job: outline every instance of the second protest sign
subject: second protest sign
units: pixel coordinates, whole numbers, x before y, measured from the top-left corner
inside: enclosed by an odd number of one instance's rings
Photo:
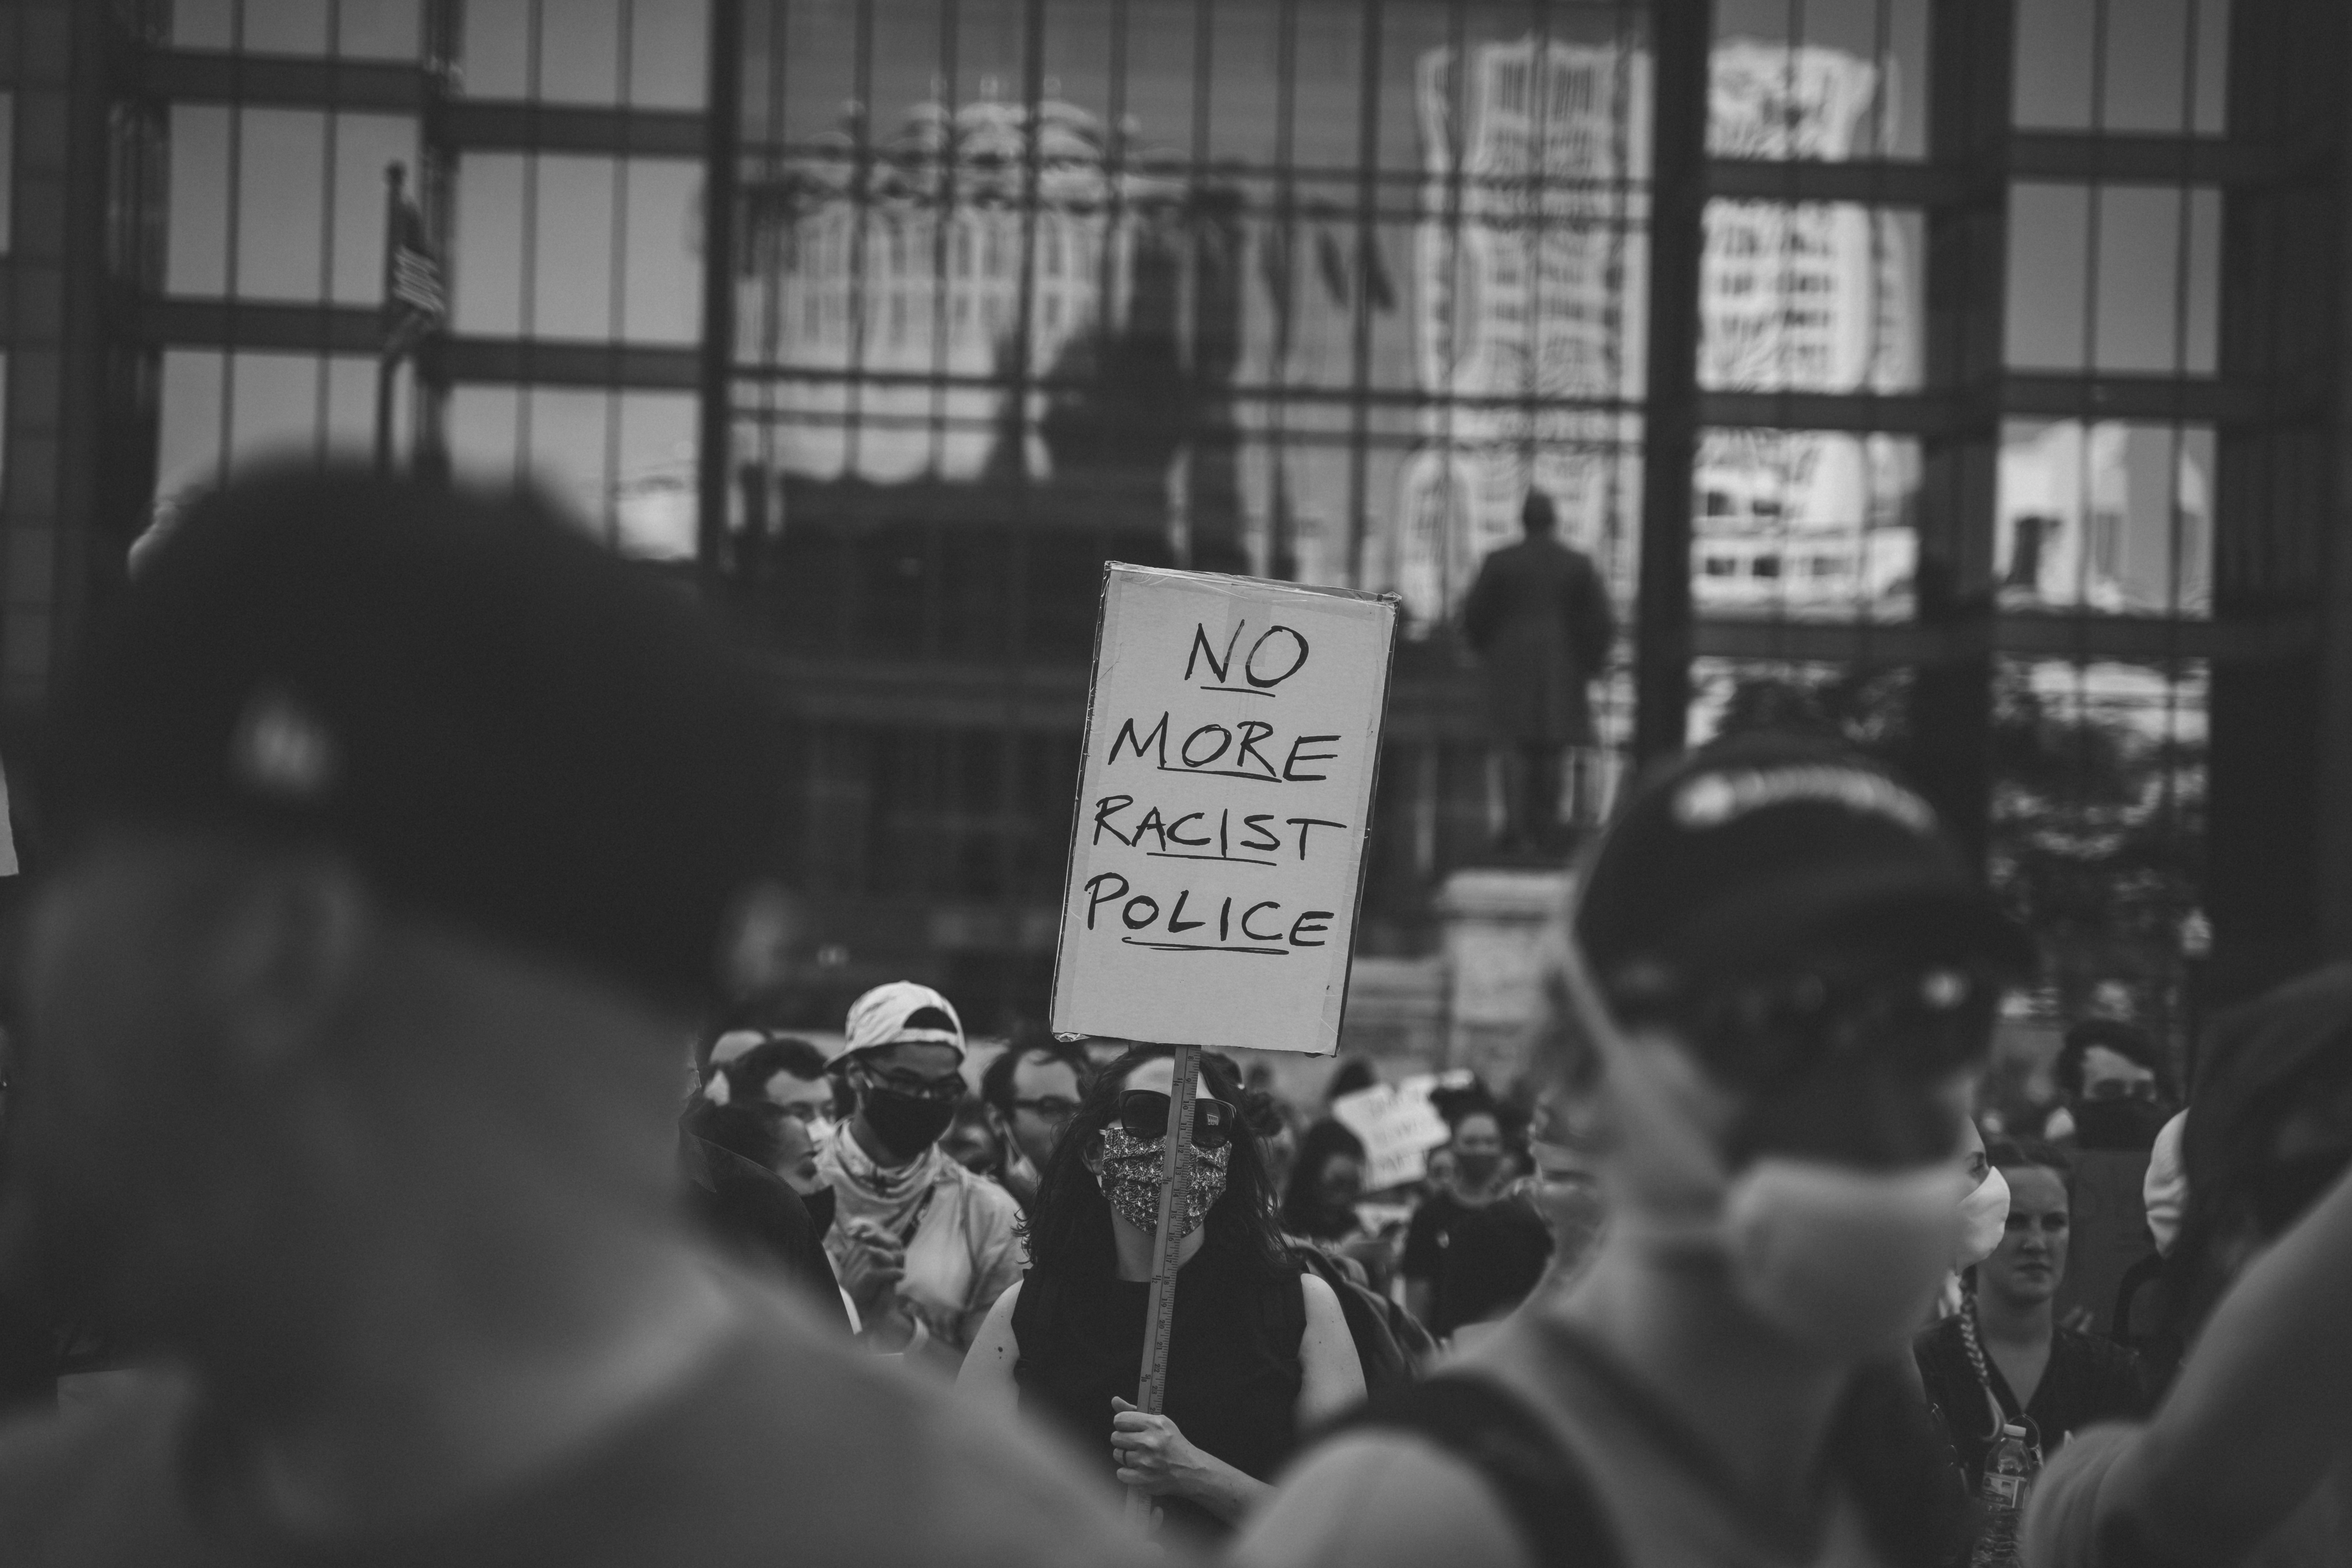
[[[1055,983],[1052,1025],[1060,1032],[1160,1043],[1331,1054],[1338,1047],[1396,620],[1392,598],[1241,578],[1113,564],[1107,572]]]

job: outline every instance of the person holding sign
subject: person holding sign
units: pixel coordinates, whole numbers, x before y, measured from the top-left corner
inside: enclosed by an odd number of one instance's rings
[[[1962,1235],[1959,1143],[1973,1081],[1985,1065],[2002,991],[2030,968],[2032,945],[1983,889],[1926,800],[1873,763],[1841,748],[1754,734],[1684,757],[1648,780],[1584,863],[1551,994],[1559,1014],[1542,1050],[1559,1123],[1596,1153],[1611,1217],[1592,1263],[1565,1293],[1524,1310],[1443,1373],[1370,1409],[1286,1476],[1274,1503],[1256,1516],[1236,1555],[1251,1568],[1403,1568],[1404,1564],[1673,1563],[1699,1568],[1852,1568],[1949,1561],[1966,1527],[1965,1483],[1930,1411],[1904,1373],[1907,1338],[1933,1300]]]
[[[1339,1300],[1324,1280],[1300,1273],[1272,1221],[1272,1198],[1257,1139],[1239,1128],[1240,1084],[1228,1062],[1204,1054],[1194,1114],[1192,1178],[1171,1209],[1181,1241],[1164,1415],[1134,1409],[1173,1073],[1169,1047],[1137,1047],[1099,1074],[1049,1160],[1027,1227],[1031,1269],[996,1302],[963,1364],[958,1389],[971,1402],[1009,1423],[1017,1410],[1045,1415],[1100,1457],[1105,1478],[1155,1495],[1165,1523],[1193,1538],[1220,1536],[1271,1490],[1267,1483],[1302,1430],[1362,1398],[1364,1379]]]

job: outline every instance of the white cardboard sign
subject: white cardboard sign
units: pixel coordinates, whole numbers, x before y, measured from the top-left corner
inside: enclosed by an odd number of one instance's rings
[[[1449,1142],[1451,1131],[1432,1102],[1432,1093],[1441,1087],[1460,1088],[1473,1080],[1468,1069],[1456,1069],[1443,1075],[1415,1075],[1394,1086],[1378,1084],[1333,1100],[1330,1113],[1365,1144],[1367,1157],[1362,1186],[1366,1192],[1378,1192],[1421,1178],[1426,1173],[1428,1152]]]
[[[1055,978],[1051,1021],[1055,1031],[1145,1042],[1331,1054],[1338,1048],[1397,615],[1393,598],[1243,578],[1112,563],[1107,570]]]

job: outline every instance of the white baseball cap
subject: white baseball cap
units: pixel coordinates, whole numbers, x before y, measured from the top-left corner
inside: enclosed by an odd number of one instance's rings
[[[937,990],[913,982],[898,981],[871,989],[854,1001],[847,1015],[845,1053],[855,1053],[904,1042],[935,1043],[952,1046],[961,1060],[966,1050],[961,1021],[951,1003]],[[944,1028],[936,1020],[918,1016],[932,1011],[945,1020]]]

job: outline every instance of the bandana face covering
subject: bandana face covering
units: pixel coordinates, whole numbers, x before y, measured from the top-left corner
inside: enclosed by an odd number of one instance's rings
[[[1164,1157],[1164,1139],[1141,1140],[1114,1126],[1102,1131],[1103,1157],[1097,1181],[1116,1214],[1147,1234],[1156,1232],[1160,1176]],[[1225,1189],[1231,1150],[1229,1145],[1212,1150],[1193,1149],[1188,1187],[1177,1194],[1171,1209],[1171,1222],[1180,1239],[1197,1230]]]

